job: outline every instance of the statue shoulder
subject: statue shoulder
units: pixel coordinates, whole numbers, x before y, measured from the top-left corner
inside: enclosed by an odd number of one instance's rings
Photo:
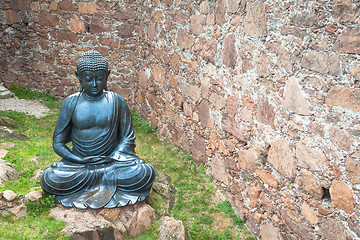
[[[68,112],[68,110],[73,108],[75,105],[79,97],[80,93],[77,93],[73,94],[65,98],[62,104],[62,109],[66,109]]]
[[[120,102],[121,103],[126,103],[125,99],[120,95],[114,92],[108,91],[105,93],[112,95],[113,99]]]

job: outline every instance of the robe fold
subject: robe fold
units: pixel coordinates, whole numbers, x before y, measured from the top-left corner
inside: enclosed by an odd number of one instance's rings
[[[82,157],[100,156],[107,160],[86,164],[77,164],[63,159],[59,162],[53,164],[44,171],[41,177],[41,185],[44,191],[55,196],[55,201],[66,207],[76,207],[81,209],[90,208],[96,209],[101,208],[110,208],[134,204],[145,199],[145,197],[149,195],[151,187],[155,178],[155,171],[153,167],[137,157],[134,150],[135,146],[135,138],[130,111],[125,101],[120,95],[106,91],[104,96],[108,103],[108,109],[103,109],[108,112],[108,120],[110,123],[96,138],[86,141],[78,138],[73,131],[67,136],[66,143],[71,141],[73,146],[72,151],[75,155]],[[54,133],[54,138],[61,133],[72,124],[72,118],[80,93],[72,95],[65,99],[62,105]]]

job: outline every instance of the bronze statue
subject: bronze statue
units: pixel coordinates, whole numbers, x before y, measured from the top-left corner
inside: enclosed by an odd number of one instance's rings
[[[107,90],[107,80],[110,72],[107,61],[96,51],[89,51],[78,61],[76,75],[80,82],[81,88],[80,92],[67,97],[62,104],[53,138],[53,147],[56,153],[63,159],[53,164],[44,171],[41,177],[41,185],[44,192],[55,195],[55,201],[66,207],[73,207],[84,209],[89,207],[94,209],[120,207],[142,201],[148,196],[155,177],[155,171],[153,167],[137,157],[134,150],[135,133],[133,129],[132,120],[128,105],[120,95]],[[72,141],[72,150],[65,144]]]

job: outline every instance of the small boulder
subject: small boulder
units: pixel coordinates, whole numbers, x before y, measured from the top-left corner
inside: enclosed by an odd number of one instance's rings
[[[160,235],[159,239],[162,240],[166,240],[170,239],[175,240],[186,240],[190,239],[183,224],[181,220],[176,220],[175,218],[167,216],[162,216],[159,222],[159,235]]]
[[[5,190],[3,193],[3,198],[7,199],[6,200],[10,202],[11,201],[15,200],[17,196],[18,195],[11,190]]]
[[[29,138],[25,135],[15,131],[5,126],[0,126],[0,138],[10,138],[22,140],[29,140]]]
[[[19,219],[26,216],[27,214],[27,209],[25,205],[23,204],[16,206],[9,209],[8,210],[10,213],[16,217],[16,219]]]
[[[0,159],[2,159],[10,152],[4,149],[0,149]]]
[[[173,207],[175,203],[175,199],[176,189],[172,182],[171,178],[167,175],[161,172],[157,172],[157,175],[152,187],[152,191],[150,195],[150,199],[154,194],[158,194],[162,198],[166,200],[165,206],[167,214],[168,213],[169,213]]]
[[[16,180],[18,179],[20,174],[12,165],[13,164],[7,163],[0,163],[0,185],[1,185],[8,181],[12,180]]]
[[[10,98],[12,94],[12,92],[11,92],[6,88],[2,86],[0,86],[0,99],[3,99]]]
[[[0,116],[0,126],[4,126],[6,127],[13,128],[17,126],[18,125],[16,121],[10,118],[6,117]]]
[[[10,142],[5,142],[0,144],[0,148],[8,149],[12,149],[15,148],[16,145],[14,143]]]
[[[25,195],[25,201],[28,201],[35,202],[39,203],[43,196],[42,193],[42,191],[40,190],[36,191],[29,192],[29,193]]]
[[[103,209],[96,210],[92,209],[87,209],[86,211],[74,208],[65,208],[59,205],[52,209],[51,210],[49,216],[53,217],[59,221],[64,221],[66,225],[62,232],[71,239],[121,239],[131,237],[137,237],[143,234],[155,220],[155,210],[143,202],[133,205],[119,208]]]

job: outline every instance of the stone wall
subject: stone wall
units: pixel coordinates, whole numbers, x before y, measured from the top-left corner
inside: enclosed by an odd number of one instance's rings
[[[156,126],[160,134],[190,153],[198,163],[202,163],[218,185],[226,191],[228,198],[254,234],[265,239],[355,239],[360,237],[360,197],[360,106],[360,33],[359,2],[349,0],[287,1],[213,0],[91,1],[87,2],[71,0],[49,1],[2,1],[0,16],[1,40],[0,53],[2,81],[7,85],[13,84],[50,92],[62,97],[76,91],[78,86],[74,73],[76,60],[88,49],[97,49],[109,59],[112,72],[110,89],[123,95],[138,112]]]
[[[138,24],[137,5],[134,0],[81,1],[65,0],[56,1],[46,0],[37,1],[23,0],[1,0],[0,5],[0,38],[2,43],[0,47],[1,59],[1,77],[6,86],[15,85],[44,92],[48,92],[61,98],[78,91],[79,84],[75,74],[77,60],[87,51],[93,49],[98,51],[109,60],[111,71],[109,82],[109,88],[131,100],[131,91],[135,86],[137,64],[139,64],[137,53],[137,42],[135,34],[135,29]]]
[[[229,199],[255,235],[269,240],[281,235],[287,239],[340,239],[360,237],[359,193],[360,189],[360,107],[360,53],[359,2],[350,0],[318,1],[288,1],[205,0],[201,1],[157,0],[146,1],[139,33],[140,41],[144,42],[146,55],[143,59],[143,67],[139,72],[139,82],[136,94],[137,110],[155,126],[160,133],[174,144],[190,152],[196,161],[205,165],[206,170],[227,193]]]

